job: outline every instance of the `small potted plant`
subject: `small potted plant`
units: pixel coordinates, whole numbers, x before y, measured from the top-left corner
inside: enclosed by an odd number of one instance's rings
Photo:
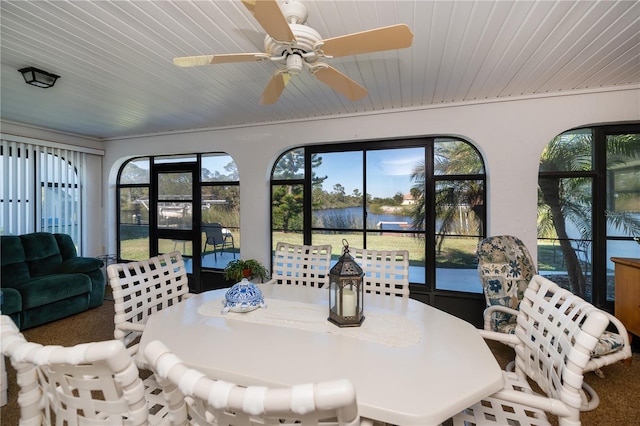
[[[262,282],[269,279],[269,274],[267,269],[261,263],[254,259],[237,259],[228,263],[224,270],[225,279],[235,282],[238,282],[245,278],[249,280],[258,279]]]

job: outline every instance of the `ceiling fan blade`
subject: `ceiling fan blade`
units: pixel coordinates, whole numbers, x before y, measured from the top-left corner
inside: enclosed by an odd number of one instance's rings
[[[263,105],[276,103],[292,76],[286,72],[282,72],[282,70],[277,70],[273,75],[263,93],[259,103]]]
[[[360,99],[368,94],[367,90],[356,82],[334,68],[325,64],[312,71],[312,74],[318,79],[346,97],[353,101]]]
[[[185,67],[201,66],[203,65],[227,63],[242,62],[253,62],[265,60],[270,58],[269,54],[261,53],[246,53],[244,54],[230,54],[208,55],[182,57],[174,58],[173,63],[178,66]]]
[[[413,34],[406,24],[399,24],[345,35],[327,39],[320,41],[318,51],[327,56],[336,57],[404,48],[411,46],[413,37]]]
[[[253,15],[269,36],[278,42],[291,44],[295,42],[296,38],[291,29],[276,0],[241,0],[245,6]]]

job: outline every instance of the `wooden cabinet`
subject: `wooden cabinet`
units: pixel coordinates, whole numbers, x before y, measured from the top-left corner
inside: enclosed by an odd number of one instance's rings
[[[636,336],[640,336],[640,259],[611,257],[615,265],[615,316],[621,321],[628,331]]]

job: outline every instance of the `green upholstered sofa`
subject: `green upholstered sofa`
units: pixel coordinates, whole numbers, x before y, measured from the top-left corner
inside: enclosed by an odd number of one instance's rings
[[[20,329],[25,329],[46,323],[102,305],[104,299],[105,281],[102,269],[103,261],[96,258],[78,257],[75,246],[69,235],[38,232],[19,236],[1,235],[1,281],[2,299],[0,310],[14,320]]]

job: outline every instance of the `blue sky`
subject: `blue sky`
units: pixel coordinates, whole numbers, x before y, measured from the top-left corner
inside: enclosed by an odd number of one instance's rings
[[[368,192],[374,196],[383,198],[390,197],[399,192],[407,195],[412,185],[410,175],[415,165],[424,158],[424,148],[405,148],[403,149],[375,150],[367,151],[367,166],[368,174],[367,178]],[[336,183],[343,185],[347,194],[352,194],[356,187],[362,194],[363,190],[361,179],[363,164],[363,156],[361,151],[349,152],[326,153],[320,154],[323,160],[322,165],[316,169],[316,176],[328,176],[322,185],[325,191],[331,192]],[[232,159],[227,155],[220,156],[203,156],[202,166],[213,172],[217,170],[224,174],[228,173],[223,169]],[[137,166],[148,169],[148,162],[136,162]]]
[[[424,148],[398,149],[371,151],[367,151],[367,191],[375,197],[391,197],[398,192],[405,194],[409,192],[412,184],[410,177],[411,172],[416,164],[424,158]],[[326,153],[320,154],[323,160],[322,165],[315,170],[317,176],[328,176],[323,185],[324,190],[331,192],[335,184],[339,183],[344,186],[347,194],[352,194],[355,188],[363,192],[361,181],[363,162],[362,152],[341,152],[339,153]]]

